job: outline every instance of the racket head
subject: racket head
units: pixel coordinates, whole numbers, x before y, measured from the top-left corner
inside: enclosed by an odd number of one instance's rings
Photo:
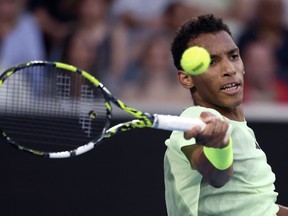
[[[103,91],[103,85],[95,78],[87,72],[73,66],[66,64],[57,62],[37,61],[25,63],[6,70],[0,76],[0,134],[6,141],[19,149],[41,156],[53,158],[62,158],[74,156],[91,150],[95,144],[102,140],[106,132],[110,125],[112,107],[106,95],[106,89]]]

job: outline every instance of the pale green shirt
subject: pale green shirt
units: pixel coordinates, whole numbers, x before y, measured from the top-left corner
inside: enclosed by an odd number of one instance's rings
[[[174,131],[166,142],[167,148],[164,159],[165,194],[167,210],[169,216],[206,216],[210,215],[225,216],[275,216],[280,208],[275,204],[278,193],[276,193],[274,184],[275,176],[267,162],[265,154],[258,145],[253,132],[245,122],[230,121],[231,127],[231,135],[233,142],[233,148],[234,162],[233,160],[234,171],[233,175],[228,183],[224,186],[218,189],[211,186],[204,180],[199,172],[192,168],[188,160],[181,150],[183,146],[195,144],[195,139],[185,140],[183,136],[183,132]],[[191,117],[199,117],[202,111],[209,111],[223,118],[216,110],[200,107],[190,107],[183,112],[180,116]]]

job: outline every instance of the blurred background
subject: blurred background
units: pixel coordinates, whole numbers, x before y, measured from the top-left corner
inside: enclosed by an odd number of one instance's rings
[[[148,112],[178,115],[184,108],[192,104],[189,92],[181,87],[176,78],[177,72],[170,53],[170,44],[176,30],[185,20],[204,13],[212,13],[223,18],[230,27],[234,38],[240,48],[245,67],[245,113],[250,126],[254,129],[259,143],[267,154],[268,160],[277,176],[276,189],[279,193],[279,203],[288,206],[288,197],[287,176],[288,160],[285,152],[287,143],[288,115],[288,0],[110,0],[0,0],[0,71],[17,64],[32,60],[44,60],[65,62],[83,69],[95,76],[109,88],[114,95],[132,107]],[[107,216],[111,215],[166,216],[162,167],[162,161],[165,149],[164,142],[170,132],[145,129],[117,136],[95,150],[77,158],[53,161],[24,154],[4,145],[0,145],[0,202],[2,215],[100,215]],[[125,116],[115,109],[115,123],[125,120]]]

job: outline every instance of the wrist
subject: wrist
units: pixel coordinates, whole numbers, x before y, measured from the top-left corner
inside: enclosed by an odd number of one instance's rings
[[[232,165],[233,161],[233,144],[232,139],[230,136],[229,139],[228,143],[225,147],[221,148],[213,148],[204,146],[203,149],[204,154],[206,157],[214,167],[220,170],[224,170],[228,168]]]

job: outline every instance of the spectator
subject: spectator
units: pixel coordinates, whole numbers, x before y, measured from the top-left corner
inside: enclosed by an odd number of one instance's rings
[[[1,44],[0,49],[0,66],[1,70],[14,65],[17,64],[32,60],[40,59],[44,59],[44,50],[43,41],[41,35],[41,31],[39,27],[33,17],[26,9],[26,0],[0,0],[0,40]]]
[[[246,66],[245,67],[246,74],[245,75],[245,84],[244,99],[245,103],[250,103],[257,102],[255,103],[264,102],[280,102],[278,103],[288,102],[288,84],[282,80],[277,77],[277,62],[274,54],[271,45],[264,42],[256,41],[258,42],[251,42],[246,45],[246,51],[243,55],[243,60]]]
[[[112,18],[116,21],[116,25],[124,28],[125,35],[123,35],[123,39],[122,44],[125,44],[125,46],[122,50],[122,56],[126,56],[127,64],[125,70],[125,74],[131,74],[135,69],[135,63],[141,54],[143,47],[146,43],[148,38],[156,32],[163,30],[164,19],[163,18],[163,14],[167,6],[172,2],[177,0],[160,0],[156,1],[152,0],[132,0],[134,1],[126,0],[115,0],[112,5],[111,11],[112,13]]]
[[[76,35],[72,35],[67,39],[63,54],[61,61],[67,63],[85,70],[90,73],[95,73],[95,67],[94,69],[96,56],[96,51],[94,47],[90,46],[89,42],[86,41],[84,37],[79,36],[81,35],[74,34]]]
[[[242,32],[245,27],[251,20],[252,16],[255,12],[256,4],[259,0],[224,0],[220,1],[208,0],[181,0],[187,2],[190,6],[196,12],[194,12],[196,16],[205,13],[212,13],[222,17],[228,25],[229,25],[234,39],[237,40],[239,36]]]
[[[288,83],[288,32],[285,26],[284,21],[284,13],[283,0],[262,0],[258,2],[257,9],[254,20],[248,28],[243,33],[240,37],[238,43],[240,49],[243,55],[245,55],[247,44],[253,41],[264,41],[272,47],[275,58],[277,61],[277,75]]]
[[[75,18],[75,6],[78,0],[30,0],[30,9],[37,21],[41,28],[42,34],[45,44],[45,59],[52,61],[59,61],[61,57],[63,50],[63,45],[65,40],[71,32],[72,30]]]
[[[148,29],[157,28],[162,25],[163,21],[162,19],[162,15],[165,9],[170,3],[176,0],[136,0],[132,1],[128,0],[115,0],[112,6],[113,15],[116,19],[120,19],[130,30],[138,30],[136,31]]]
[[[163,13],[163,28],[165,32],[171,39],[172,40],[176,31],[181,24],[189,18],[199,12],[189,5],[183,1],[174,1],[169,4],[168,4]]]
[[[110,89],[117,95],[123,78],[123,72],[126,67],[127,58],[126,51],[126,34],[121,25],[115,26],[110,19],[110,10],[111,0],[84,0],[78,2],[76,6],[76,21],[74,29],[67,41],[64,55],[61,60],[86,70],[99,79]]]
[[[223,14],[222,15],[226,21],[227,24],[229,25],[234,39],[238,42],[239,38],[245,29],[248,24],[253,20],[256,8],[259,0],[252,0],[254,1],[248,0],[232,0],[230,4],[230,8]]]
[[[134,72],[135,80],[129,84],[125,85],[122,98],[126,101],[133,100],[131,101],[143,102],[149,104],[157,104],[166,102],[173,103],[177,102],[184,103],[189,98],[189,94],[174,80],[177,74],[172,68],[172,59],[170,53],[170,38],[165,35],[161,34],[157,34],[152,36],[148,39],[140,56],[139,62],[138,66]]]

